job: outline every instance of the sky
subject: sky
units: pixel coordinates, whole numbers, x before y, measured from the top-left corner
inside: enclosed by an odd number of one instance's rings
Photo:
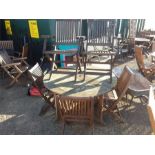
[[[155,30],[155,20],[154,19],[150,20],[152,19],[146,19],[145,24],[145,25],[144,29],[148,30],[147,29]]]

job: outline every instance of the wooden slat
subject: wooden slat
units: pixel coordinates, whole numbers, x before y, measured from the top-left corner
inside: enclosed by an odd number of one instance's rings
[[[11,40],[7,41],[0,41],[0,49],[5,49],[8,50],[6,49],[14,50],[13,43],[13,41]]]
[[[62,96],[56,95],[58,96],[54,96],[56,97],[55,101],[59,103],[55,103],[58,105],[57,107],[61,114],[63,118],[61,119],[65,121],[66,121],[70,120],[75,121],[73,120],[78,121],[87,119],[88,121],[92,121],[91,116],[92,118],[93,112],[91,109],[94,105],[93,99],[92,98],[76,97],[68,97]],[[67,108],[67,112],[66,110]]]

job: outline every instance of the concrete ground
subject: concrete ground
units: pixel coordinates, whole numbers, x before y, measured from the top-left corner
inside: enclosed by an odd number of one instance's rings
[[[0,134],[3,135],[58,135],[62,134],[62,126],[61,122],[56,121],[55,115],[55,111],[52,109],[47,113],[43,116],[39,116],[40,109],[45,103],[41,97],[31,97],[27,95],[28,88],[25,86],[15,84],[11,89],[6,89],[5,87],[8,83],[8,79],[0,79]],[[146,107],[147,103],[140,103],[139,99],[135,99],[132,105],[128,107],[125,102],[122,102],[121,110],[121,114],[125,122],[126,123],[119,123],[118,121],[114,120],[110,117],[108,115],[104,117],[105,125],[100,125],[95,118],[94,133],[96,135],[148,135],[152,134],[152,132]],[[70,124],[66,125],[65,132],[66,135],[71,135],[75,134],[80,135],[84,135],[91,134],[91,130],[88,125],[80,124]],[[134,59],[127,59],[123,64],[118,66],[122,67],[126,64],[133,68],[138,68]],[[106,80],[106,89],[111,87],[112,85],[108,85]],[[116,81],[116,77],[113,77],[113,85],[114,85]]]

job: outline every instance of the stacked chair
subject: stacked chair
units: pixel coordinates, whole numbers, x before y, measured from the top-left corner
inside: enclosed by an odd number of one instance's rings
[[[29,67],[28,63],[24,60],[27,58],[20,58],[10,57],[7,52],[3,50],[4,51],[0,51],[0,65],[1,69],[13,80],[9,83],[8,87],[14,86],[13,85],[17,82],[18,82],[20,77],[26,72]]]

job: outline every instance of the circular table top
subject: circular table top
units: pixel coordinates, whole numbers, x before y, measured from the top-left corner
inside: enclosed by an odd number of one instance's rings
[[[74,74],[70,75],[71,74],[63,74],[55,73],[57,74],[53,74],[50,80],[46,80],[46,76],[45,75],[44,83],[47,88],[56,93],[66,96],[83,97],[91,97],[103,94],[107,91],[110,90],[113,84],[110,84],[110,82],[108,78],[108,76],[94,75],[89,75],[87,76],[85,81],[83,82],[80,80],[79,80],[80,77],[78,77],[78,81],[76,83],[74,80],[75,77]],[[83,80],[83,76],[81,76],[81,80],[82,78]]]

